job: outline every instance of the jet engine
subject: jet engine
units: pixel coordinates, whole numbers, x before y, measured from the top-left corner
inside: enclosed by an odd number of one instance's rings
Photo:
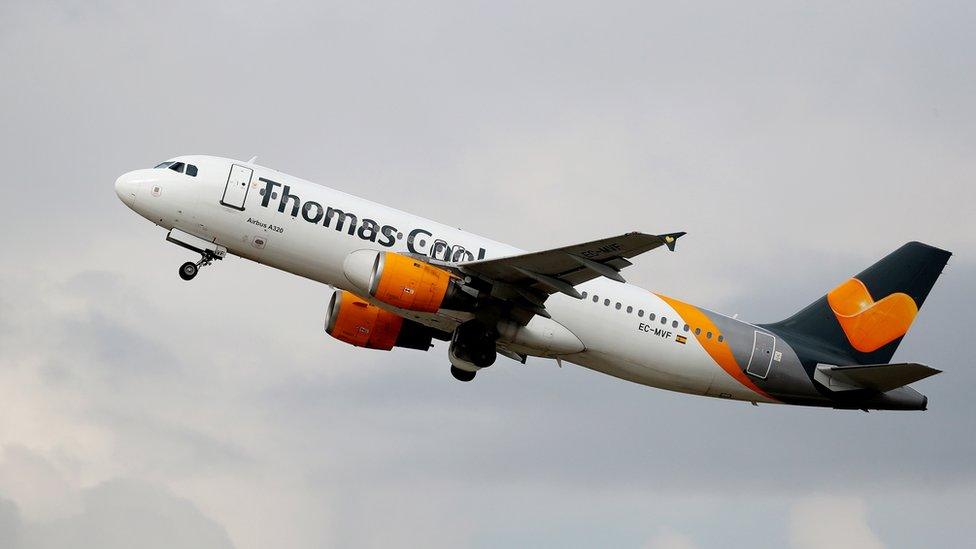
[[[393,252],[382,252],[366,249],[351,252],[343,262],[343,272],[351,283],[378,300],[395,307],[419,312],[432,313],[441,309],[468,310],[474,306],[475,298],[464,290],[460,279],[448,271],[417,259]]]
[[[409,320],[375,306],[348,291],[336,290],[331,299],[325,319],[325,332],[335,338],[355,346],[390,351],[394,346],[428,351],[434,333],[433,329]]]

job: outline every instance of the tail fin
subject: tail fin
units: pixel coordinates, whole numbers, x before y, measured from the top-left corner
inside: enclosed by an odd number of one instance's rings
[[[859,274],[843,282],[823,297],[786,320],[768,325],[769,329],[796,335],[808,345],[824,347],[826,351],[848,355],[858,364],[888,364],[952,253],[918,242],[911,242],[899,248]]]

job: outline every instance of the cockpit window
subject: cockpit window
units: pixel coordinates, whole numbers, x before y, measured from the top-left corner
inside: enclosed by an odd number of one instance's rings
[[[155,166],[154,169],[169,169],[180,173],[184,173],[192,177],[196,177],[198,173],[197,166],[175,161],[165,161]]]

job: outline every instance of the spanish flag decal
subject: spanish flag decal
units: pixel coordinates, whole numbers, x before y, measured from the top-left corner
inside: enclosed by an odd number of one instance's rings
[[[708,338],[706,334],[710,331],[718,334],[718,328],[705,312],[691,305],[659,294],[655,294],[671,306],[687,324],[701,327],[704,331],[695,337],[708,354],[721,368],[745,387],[770,400],[775,400],[767,393],[758,387],[745,373],[743,369],[737,362],[727,340],[720,342],[715,338]]]
[[[686,336],[681,335],[677,335],[676,338],[676,342],[682,344],[686,344],[687,338]]]

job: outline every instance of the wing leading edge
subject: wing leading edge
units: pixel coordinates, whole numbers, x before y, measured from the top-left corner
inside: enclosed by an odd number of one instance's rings
[[[548,295],[559,292],[577,298],[582,298],[573,286],[601,276],[624,282],[619,270],[630,265],[630,258],[662,246],[673,252],[677,239],[687,233],[681,232],[658,235],[633,232],[617,236],[554,249],[494,259],[462,263],[456,267],[463,273],[488,280],[497,285],[508,287],[531,305],[529,309],[536,313],[545,315],[543,303]]]

